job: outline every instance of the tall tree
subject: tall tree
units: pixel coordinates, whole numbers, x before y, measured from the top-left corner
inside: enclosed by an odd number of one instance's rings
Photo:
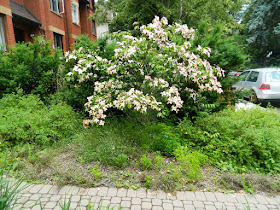
[[[165,17],[171,22],[179,22],[187,25],[191,27],[197,28],[201,19],[208,22],[207,26],[213,28],[218,23],[223,24],[223,31],[231,32],[231,30],[239,28],[241,26],[234,19],[235,14],[242,8],[242,4],[247,0],[171,0],[110,0],[106,1],[102,0],[101,3],[111,10],[115,15],[115,16],[110,23],[110,27],[111,31],[126,30],[130,30],[134,28],[132,23],[136,22],[142,25],[150,23],[153,20],[154,16]],[[99,11],[105,11],[104,8]],[[94,17],[98,19],[97,15]]]
[[[248,8],[246,12],[244,21],[246,25],[246,29],[245,33],[247,36],[247,41],[249,48],[248,48],[251,55],[260,65],[264,66],[268,65],[267,60],[270,54],[273,58],[280,57],[280,14],[279,16],[280,8],[280,0],[254,0]]]

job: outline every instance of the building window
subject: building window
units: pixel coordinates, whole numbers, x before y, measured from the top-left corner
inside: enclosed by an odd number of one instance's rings
[[[78,4],[75,2],[71,2],[72,16],[72,22],[76,24],[79,24],[79,17],[78,8]]]
[[[92,34],[95,35],[96,35],[96,32],[95,21],[92,21]]]
[[[59,48],[63,50],[63,36],[59,34],[55,33],[53,33],[54,35],[54,44],[55,48]]]
[[[51,10],[57,13],[64,13],[64,9],[63,0],[50,0],[50,6]]]
[[[0,50],[6,50],[6,46],[5,33],[4,23],[4,19],[1,15],[0,17]]]

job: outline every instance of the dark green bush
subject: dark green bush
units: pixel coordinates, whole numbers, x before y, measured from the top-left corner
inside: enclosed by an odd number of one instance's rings
[[[30,95],[12,94],[10,95],[5,95],[0,101],[0,141],[4,143],[36,143],[42,145],[48,145],[54,142],[56,142],[69,137],[74,134],[81,125],[81,121],[78,121],[77,115],[70,106],[60,103],[52,104],[48,106],[43,103],[37,95]]]
[[[172,156],[175,149],[177,149],[180,145],[181,147],[181,137],[179,133],[175,131],[175,127],[174,126],[170,126],[163,123],[159,123],[154,125],[150,126],[151,132],[150,130],[151,136],[151,145],[152,149],[156,151],[159,151],[163,154],[168,156]]]
[[[185,140],[184,144],[191,148],[202,151],[211,158],[209,158],[214,163],[224,169],[232,169],[258,171],[265,171],[269,172],[280,171],[280,120],[279,115],[274,109],[254,109],[250,110],[225,110],[223,111],[204,118],[198,118],[193,126],[188,120],[184,120],[178,127],[188,133],[184,135]]]
[[[61,64],[62,53],[58,50],[53,51],[50,45],[50,41],[45,41],[43,37],[36,37],[33,43],[19,43],[14,47],[10,48],[8,52],[0,52],[0,97],[6,93],[12,93],[16,91],[19,87],[23,89],[23,93],[27,94],[34,93],[39,94],[43,98],[47,97],[52,94],[57,90],[57,82],[59,65]]]

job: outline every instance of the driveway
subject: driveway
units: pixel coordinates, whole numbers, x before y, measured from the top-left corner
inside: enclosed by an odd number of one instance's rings
[[[276,107],[279,114],[280,114],[280,102],[275,103],[277,102],[271,103],[271,105],[275,107]]]
[[[237,106],[235,107],[249,109],[255,106],[256,106],[256,105],[248,101],[241,101],[235,105]],[[280,114],[280,102],[272,102],[271,105],[276,108],[277,108],[278,113]],[[264,105],[261,107],[265,107],[264,108],[268,105]]]

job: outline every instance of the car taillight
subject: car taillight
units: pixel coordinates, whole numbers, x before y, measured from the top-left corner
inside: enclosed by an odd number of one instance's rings
[[[266,90],[270,89],[270,84],[262,84],[260,88],[258,89],[262,90]]]

